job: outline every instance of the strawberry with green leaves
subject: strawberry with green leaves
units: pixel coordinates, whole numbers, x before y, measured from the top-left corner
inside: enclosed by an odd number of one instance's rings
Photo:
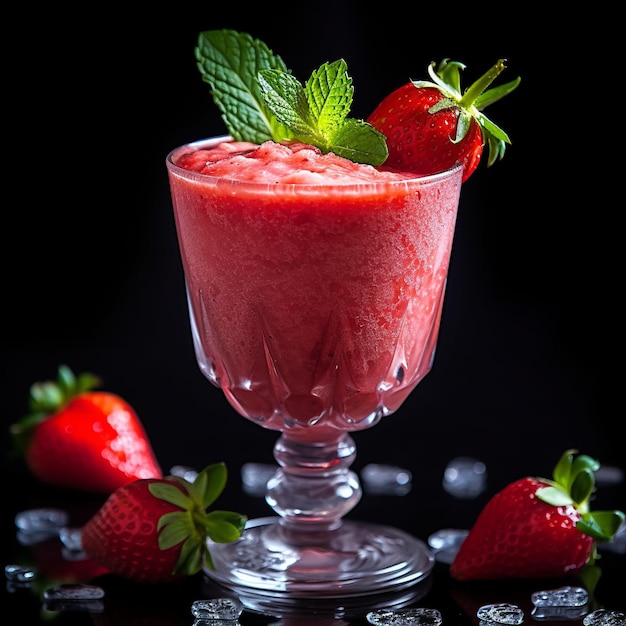
[[[585,565],[593,565],[597,556],[596,541],[609,541],[626,518],[622,511],[590,511],[590,500],[595,488],[595,473],[601,465],[596,460],[586,455],[576,455],[576,450],[568,450],[563,455],[554,470],[553,479],[526,477],[513,482],[499,492],[486,504],[459,550],[450,567],[451,578],[461,581],[516,578],[520,579],[555,578],[579,573]]]
[[[30,414],[11,426],[15,455],[23,455],[28,468],[37,479],[50,485],[96,493],[110,494],[120,486],[141,478],[161,478],[163,474],[144,427],[135,411],[124,398],[107,391],[96,391],[101,379],[91,374],[81,374],[77,378],[68,366],[60,365],[58,372],[58,380],[35,383],[30,390]]]
[[[466,69],[462,63],[444,59],[436,69],[434,62],[427,69],[433,81],[410,81],[383,99],[366,120],[386,136],[389,155],[384,167],[402,171],[408,171],[421,175],[434,174],[448,169],[457,163],[464,163],[463,183],[478,167],[485,143],[488,149],[488,166],[504,156],[506,145],[510,143],[509,136],[482,113],[484,108],[500,99],[515,89],[520,82],[520,78],[500,86],[486,89],[505,68],[505,61],[501,59],[465,91],[461,91],[460,70]]]
[[[209,569],[213,567],[210,553],[207,546],[207,537],[218,543],[227,543],[238,540],[248,518],[237,513],[219,510],[207,511],[224,489],[227,479],[227,471],[224,463],[215,463],[200,471],[192,483],[180,477],[172,476],[161,479],[148,479],[135,481],[116,490],[93,517],[84,526],[82,532],[82,546],[86,555],[117,575],[141,583],[168,583],[196,574],[206,565]]]

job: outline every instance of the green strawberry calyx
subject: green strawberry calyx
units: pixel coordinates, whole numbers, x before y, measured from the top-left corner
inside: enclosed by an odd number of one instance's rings
[[[84,372],[77,377],[67,365],[60,365],[58,369],[58,376],[56,381],[35,382],[30,388],[29,403],[30,412],[25,416],[10,426],[10,433],[12,438],[14,455],[23,455],[27,447],[33,431],[39,424],[60,411],[72,400],[79,395],[96,388],[101,384],[101,379],[93,374]]]
[[[172,575],[193,575],[200,571],[204,563],[211,569],[215,569],[207,543],[207,537],[217,543],[230,543],[240,538],[248,518],[236,512],[220,510],[207,511],[222,492],[227,482],[227,470],[224,463],[216,463],[208,466],[198,474],[192,483],[179,476],[170,476],[165,480],[178,482],[183,491],[170,482],[153,482],[147,487],[153,496],[176,506],[182,510],[165,513],[158,521],[158,545],[162,551],[180,545],[180,552]]]
[[[497,160],[503,158],[507,144],[511,143],[508,134],[482,113],[485,108],[513,91],[521,81],[520,77],[497,87],[488,88],[506,67],[506,59],[501,59],[462,93],[460,71],[465,69],[465,64],[445,58],[437,66],[433,61],[427,70],[433,81],[410,81],[418,88],[435,88],[445,96],[428,110],[432,114],[445,109],[458,109],[458,117],[455,137],[451,140],[456,144],[465,137],[470,128],[473,119],[477,122],[481,130],[483,140],[487,145],[488,159],[486,165],[490,166]]]
[[[367,122],[348,116],[353,100],[353,83],[343,59],[321,65],[303,85],[296,79],[280,57],[274,54],[264,43],[248,34],[230,30],[214,30],[200,33],[195,51],[196,61],[204,82],[209,84],[214,102],[221,112],[229,133],[237,141],[246,141],[259,144],[269,140],[279,142],[296,141],[315,146],[325,153],[331,152],[357,162],[378,166],[386,160],[388,152],[385,136]]]
[[[550,486],[539,488],[535,495],[541,500],[554,506],[573,506],[581,516],[576,525],[577,529],[596,540],[606,542],[611,540],[624,522],[626,518],[624,512],[616,510],[604,511],[590,511],[590,499],[596,488],[595,483],[595,473],[600,467],[600,463],[592,457],[582,454],[578,455],[575,449],[566,450],[555,467],[552,479],[538,478]],[[590,555],[595,558],[596,554]]]

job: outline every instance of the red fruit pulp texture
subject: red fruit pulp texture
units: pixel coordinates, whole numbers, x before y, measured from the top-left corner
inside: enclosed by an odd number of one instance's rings
[[[289,147],[268,142],[259,147],[249,144],[220,145],[224,137],[176,149],[168,159],[171,192],[194,329],[194,341],[201,368],[240,413],[266,427],[303,441],[333,441],[345,431],[365,428],[396,409],[430,368],[438,331],[461,184],[461,167],[427,179],[409,179],[406,174],[384,172],[300,145]]]

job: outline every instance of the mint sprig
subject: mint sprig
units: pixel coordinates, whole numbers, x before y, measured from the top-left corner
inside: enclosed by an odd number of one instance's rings
[[[245,33],[241,33],[231,30],[215,30],[200,33],[195,51],[196,61],[204,82],[209,84],[214,102],[220,110],[230,135],[237,141],[248,141],[259,144],[272,139],[279,141],[290,138],[293,134],[275,118],[264,102],[257,76],[260,70],[270,68],[288,71],[286,66],[280,57],[276,55],[262,42]]]
[[[365,121],[348,117],[353,97],[353,86],[344,59],[322,65],[313,73],[304,86],[294,77],[280,57],[274,54],[264,43],[248,34],[230,30],[217,30],[200,33],[195,55],[203,81],[209,83],[214,101],[221,112],[229,133],[235,140],[259,143],[269,140],[280,142],[292,140],[314,145],[324,153],[332,152],[356,162],[380,165],[386,160],[388,154],[385,136]]]
[[[315,146],[325,153],[332,152],[356,162],[379,165],[385,161],[388,155],[385,137],[371,125],[363,121],[348,117],[353,98],[352,79],[348,74],[346,61],[341,59],[331,63],[325,63],[311,75],[304,87],[289,73],[281,70],[263,70],[259,72],[259,81],[266,104],[278,120],[292,130],[296,139]]]

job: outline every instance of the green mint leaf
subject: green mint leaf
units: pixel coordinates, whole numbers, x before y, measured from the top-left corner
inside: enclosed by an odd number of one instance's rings
[[[313,72],[304,86],[294,78],[280,57],[274,55],[265,44],[247,34],[231,30],[215,30],[200,33],[195,52],[196,60],[204,82],[209,83],[214,101],[220,110],[230,135],[237,141],[247,141],[259,144],[271,139],[276,142],[295,140],[315,146],[325,153],[331,152],[354,161],[378,166],[386,160],[388,153],[385,136],[365,121],[348,118],[353,98],[352,78],[348,75],[346,62],[342,59],[331,63],[325,63]]]
[[[276,55],[261,41],[253,38],[249,35],[232,30],[214,30],[200,33],[197,45],[194,50],[198,68],[202,75],[202,80],[210,85],[214,102],[221,112],[229,133],[235,140],[259,143],[269,140],[281,141],[290,137],[291,133],[274,117],[265,104],[257,78],[258,72],[263,69],[273,68],[288,71],[282,59]]]
[[[365,163],[375,166],[381,165],[388,158],[388,150],[385,136],[365,121],[349,118],[334,135],[333,153],[358,163]]]
[[[309,108],[320,132],[329,139],[333,137],[337,129],[341,127],[347,117],[352,105],[353,95],[352,80],[347,71],[345,60],[341,59],[330,64],[324,63],[318,70],[314,71],[305,86]]]
[[[290,129],[294,139],[316,146],[324,153],[332,152],[356,162],[380,165],[386,160],[388,153],[385,136],[367,122],[348,117],[353,95],[352,81],[348,74],[345,61],[339,60],[332,63],[325,63],[318,70],[314,71],[304,87],[289,73],[278,70],[260,70],[258,78],[266,105],[281,123]]]
[[[259,84],[267,106],[277,119],[291,130],[297,138],[315,136],[316,132],[314,123],[311,119],[309,107],[304,89],[300,83],[289,73],[277,70],[261,70],[258,75]]]
[[[259,73],[259,81],[266,104],[275,116],[294,133],[295,137],[301,141],[315,145],[325,152],[330,151],[333,146],[335,135],[341,128],[349,112],[352,101],[352,84],[347,72],[345,61],[340,60],[331,64],[325,63],[318,70],[314,71],[304,87],[290,74],[279,70],[264,70]]]

